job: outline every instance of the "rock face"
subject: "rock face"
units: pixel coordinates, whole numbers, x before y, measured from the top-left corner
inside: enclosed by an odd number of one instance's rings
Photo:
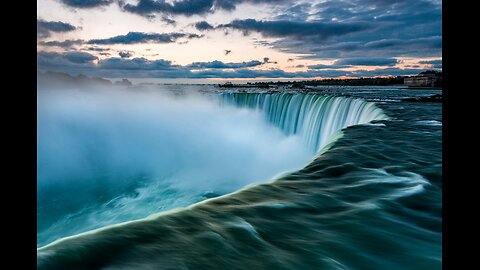
[[[435,95],[429,96],[406,98],[402,99],[402,101],[413,102],[442,102],[442,94],[437,94]]]

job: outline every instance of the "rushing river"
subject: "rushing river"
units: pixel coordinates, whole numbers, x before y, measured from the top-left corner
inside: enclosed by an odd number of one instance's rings
[[[175,85],[146,90],[38,90],[38,196],[37,219],[38,269],[442,269],[442,103],[405,103],[401,98],[441,93],[441,91],[418,91],[389,87],[320,87],[316,94],[262,91],[223,91],[213,86]]]

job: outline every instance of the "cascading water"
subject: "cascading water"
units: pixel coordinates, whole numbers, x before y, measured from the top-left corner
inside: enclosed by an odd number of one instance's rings
[[[202,194],[212,193],[219,195],[231,192],[251,183],[257,183],[271,179],[276,174],[298,168],[308,160],[308,155],[315,153],[328,142],[337,131],[348,126],[387,118],[374,104],[362,100],[339,97],[297,94],[224,94],[215,97],[213,102],[201,97],[172,97],[147,93],[115,92],[108,91],[92,92],[40,92],[39,131],[39,182],[38,186],[39,202],[39,242],[44,243],[61,236],[69,235],[111,224],[144,217],[149,214],[191,204],[209,197]],[[84,194],[80,197],[63,195],[73,186]],[[57,208],[54,202],[60,199],[71,208],[70,212]],[[91,206],[99,197],[106,198]],[[170,153],[174,153],[179,156],[174,159]],[[276,127],[283,131],[275,134]],[[262,113],[269,124],[262,120]],[[239,108],[249,108],[242,112]],[[249,162],[243,161],[247,155]],[[183,104],[189,104],[187,110]]]
[[[222,105],[231,104],[241,107],[246,107],[261,110],[268,121],[278,127],[287,135],[296,134],[300,135],[311,153],[315,153],[328,143],[331,138],[335,133],[344,128],[349,126],[368,123],[374,120],[387,120],[388,118],[380,108],[376,107],[374,103],[366,102],[360,99],[332,96],[284,93],[278,94],[230,93],[220,94],[220,101]]]

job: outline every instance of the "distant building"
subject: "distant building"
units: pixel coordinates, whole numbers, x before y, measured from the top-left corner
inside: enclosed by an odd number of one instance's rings
[[[405,77],[404,80],[404,85],[411,87],[439,87],[441,84],[442,78],[441,73],[433,73],[423,72],[419,74],[419,75],[411,77]]]

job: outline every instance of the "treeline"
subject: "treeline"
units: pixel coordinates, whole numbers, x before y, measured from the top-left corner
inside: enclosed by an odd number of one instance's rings
[[[266,82],[262,82],[246,83],[260,87],[264,87],[268,85],[291,85],[296,88],[302,88],[306,86],[331,85],[363,86],[372,85],[382,86],[395,85],[399,85],[403,84],[404,76],[396,76],[394,77],[385,77],[365,78],[339,79],[332,79],[334,78],[326,79],[313,80],[297,81],[282,81],[272,82],[274,81]]]

